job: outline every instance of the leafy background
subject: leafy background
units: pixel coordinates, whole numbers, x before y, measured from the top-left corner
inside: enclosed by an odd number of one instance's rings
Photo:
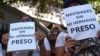
[[[48,7],[51,6],[58,8],[64,8],[62,7],[63,3],[64,0],[0,0],[0,6],[3,6],[5,4],[10,5],[15,3],[18,4],[18,3],[23,4],[21,6],[29,4],[32,6],[37,6],[35,5],[40,4],[35,8],[37,8],[39,13],[49,13],[50,11]],[[100,12],[100,0],[83,0],[84,3],[88,3],[92,4],[92,5],[95,10],[96,14],[99,14]],[[3,14],[4,13],[0,12],[0,17],[3,18]]]

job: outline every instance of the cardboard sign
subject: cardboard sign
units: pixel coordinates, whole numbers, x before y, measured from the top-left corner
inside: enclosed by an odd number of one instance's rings
[[[67,26],[68,30],[68,35],[77,40],[79,40],[91,37],[95,37],[97,32],[99,29],[99,23],[98,23],[93,9],[91,5],[89,4],[87,4],[85,5],[76,6],[72,7],[66,8],[63,10],[65,19],[66,21]]]
[[[17,23],[14,23],[10,24],[10,37],[9,38],[7,51],[10,52],[14,51],[27,50],[36,50],[36,45],[35,32],[35,26],[34,22],[21,22]]]

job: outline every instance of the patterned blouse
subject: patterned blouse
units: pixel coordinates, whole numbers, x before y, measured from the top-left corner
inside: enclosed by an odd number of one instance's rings
[[[75,52],[74,50],[73,56],[100,56],[100,39],[99,39],[95,37],[96,38],[90,38],[82,40],[78,40],[77,43],[76,47],[75,48]]]

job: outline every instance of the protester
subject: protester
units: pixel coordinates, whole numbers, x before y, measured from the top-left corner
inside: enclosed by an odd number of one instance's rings
[[[26,51],[19,51],[11,53],[7,53],[7,55],[5,56],[50,56],[50,46],[48,41],[47,38],[45,38],[43,33],[39,32],[36,32],[35,34],[37,42],[38,41],[37,45],[37,49],[39,46],[39,50],[35,51],[33,51],[30,55],[30,52]],[[3,45],[4,43],[6,47],[8,42],[9,37],[9,33],[6,33],[2,35],[2,39]],[[20,22],[29,22],[34,20],[30,19],[32,18],[26,15],[24,16],[22,16],[20,20]]]
[[[69,36],[66,36],[66,38],[65,38],[65,43],[63,43],[65,46],[63,46],[62,48],[60,46],[58,50],[58,47],[56,48],[56,56],[100,56],[100,39],[99,38],[100,37],[100,32],[98,30],[97,37],[90,37],[91,38],[83,39],[83,40],[74,40],[74,39],[72,39],[72,37]],[[65,3],[64,3],[64,8],[80,5],[82,4],[82,0],[65,0]],[[67,48],[65,49],[65,48]],[[66,51],[65,50],[66,50]],[[59,52],[58,52],[59,51]]]
[[[65,46],[65,40],[67,36],[67,33],[66,32],[62,32],[58,35],[57,39],[56,44],[55,48],[56,46],[56,56],[64,56],[66,54],[64,53],[68,51],[66,47]],[[66,8],[79,5],[83,4],[82,1],[83,0],[65,0],[64,3],[64,8]],[[68,56],[68,55],[67,54],[67,56]]]
[[[0,56],[3,56],[3,47],[1,39],[2,39],[2,34],[4,31],[4,24],[2,22],[0,25]]]
[[[2,44],[0,42],[0,56],[4,56],[3,53]]]
[[[64,43],[65,45],[65,39],[67,35],[68,31],[67,33],[67,28],[62,25],[60,26],[62,27],[64,31],[60,32],[57,37],[55,48],[56,48],[56,56],[59,56],[60,54],[66,52],[63,50],[66,50],[65,47]]]
[[[75,41],[77,40],[74,40],[70,37],[67,38],[66,42],[65,46],[66,45],[68,51],[67,52],[65,55],[66,56],[100,56],[100,31],[98,31],[97,36],[98,37],[91,37],[86,39]]]
[[[5,45],[5,47],[7,47],[7,43],[8,43],[8,37],[9,37],[9,34],[8,33],[6,33],[2,35],[2,43]],[[12,53],[9,52],[9,53],[6,52],[5,56],[12,56]],[[6,48],[7,49],[7,48]]]
[[[55,56],[55,45],[57,37],[59,33],[59,29],[55,24],[51,23],[48,27],[50,30],[50,32],[48,34],[48,39],[50,44],[51,50],[51,56]]]

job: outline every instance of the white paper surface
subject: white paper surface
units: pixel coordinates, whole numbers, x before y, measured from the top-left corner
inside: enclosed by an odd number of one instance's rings
[[[36,41],[34,33],[35,35],[35,26],[34,22],[20,22],[18,23],[14,23],[10,24],[10,38],[9,38],[7,51],[10,52],[14,51],[27,50],[36,50]]]
[[[68,35],[77,40],[79,40],[91,37],[95,37],[97,32],[99,29],[99,23],[98,23],[93,9],[91,5],[89,4],[87,4],[85,5],[76,6],[72,7],[66,8],[63,10],[65,19],[66,21],[67,26],[68,30]]]

